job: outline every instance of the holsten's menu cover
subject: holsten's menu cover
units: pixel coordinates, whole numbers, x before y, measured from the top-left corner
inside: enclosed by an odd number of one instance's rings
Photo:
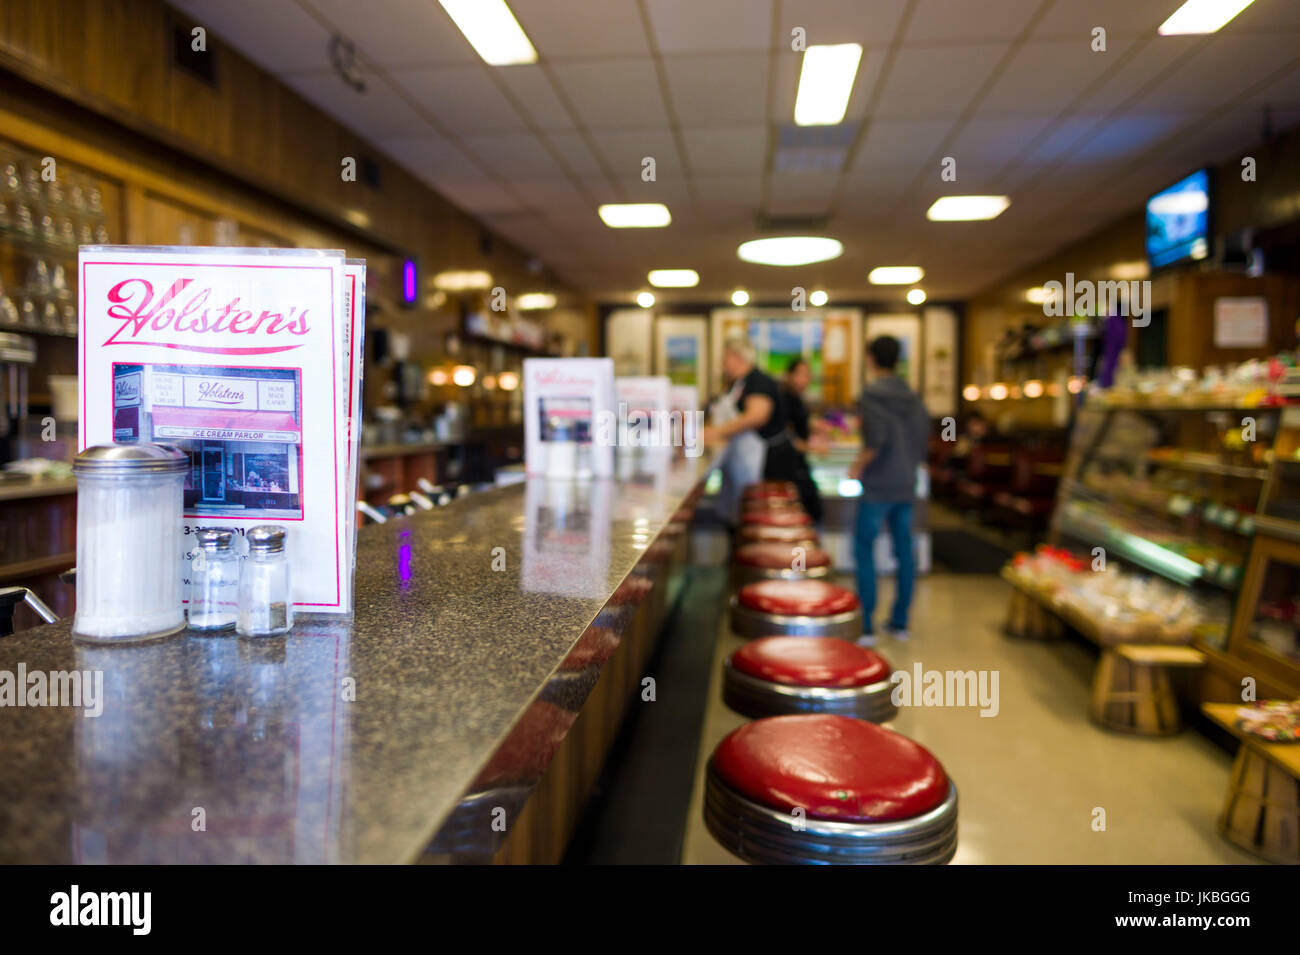
[[[178,445],[190,455],[191,467],[185,483],[183,527],[186,542],[200,526],[231,526],[242,532],[259,523],[286,527],[295,607],[302,613],[351,613],[353,543],[350,514],[356,497],[348,423],[354,358],[344,290],[345,265],[342,251],[82,246],[80,253],[80,448],[111,442],[157,442]],[[188,578],[190,549],[177,572]]]
[[[528,474],[555,477],[608,477],[612,475],[614,445],[617,439],[614,399],[614,364],[611,358],[573,358],[561,359],[527,358],[523,364],[525,423],[525,465]]]

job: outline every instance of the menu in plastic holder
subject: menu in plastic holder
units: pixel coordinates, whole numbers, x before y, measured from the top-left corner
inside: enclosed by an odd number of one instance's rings
[[[190,467],[184,486],[182,532],[187,543],[198,527],[230,526],[242,533],[260,523],[286,528],[295,609],[301,613],[347,614],[352,612],[357,453],[348,414],[358,414],[360,341],[363,318],[363,271],[349,279],[342,251],[84,246],[80,249],[79,447],[108,443],[153,442],[174,444],[190,454]],[[177,572],[188,580],[191,547]],[[347,295],[354,280],[359,294]]]
[[[578,358],[556,359],[528,358],[523,362],[525,421],[525,463],[528,474],[560,478],[592,476],[610,477],[614,469],[613,451],[617,436],[615,425],[613,360],[609,358]]]

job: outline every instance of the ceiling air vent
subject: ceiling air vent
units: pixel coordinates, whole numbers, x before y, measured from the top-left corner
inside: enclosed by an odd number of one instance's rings
[[[758,230],[776,232],[790,235],[815,234],[827,229],[828,215],[824,213],[805,215],[788,215],[761,213],[756,218],[756,226]]]
[[[858,130],[857,123],[846,123],[833,126],[802,126],[788,125],[780,127],[776,149],[773,155],[773,173],[790,175],[837,174],[842,170]]]

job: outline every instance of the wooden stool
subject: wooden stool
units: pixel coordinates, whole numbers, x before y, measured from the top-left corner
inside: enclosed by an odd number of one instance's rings
[[[1108,729],[1142,735],[1173,735],[1182,729],[1178,702],[1169,678],[1168,667],[1198,667],[1205,663],[1204,655],[1189,646],[1120,644],[1105,649],[1094,676],[1090,717],[1098,724]]]
[[[1250,735],[1237,726],[1236,704],[1206,703],[1202,708],[1205,715],[1242,741],[1233,766],[1229,788],[1218,821],[1219,832],[1229,842],[1265,860],[1281,864],[1300,864],[1300,743],[1272,743]]]
[[[1064,628],[1059,618],[1038,600],[1017,588],[1013,588],[1006,621],[1004,625],[1004,632],[1011,637],[1039,640],[1048,640],[1057,639],[1063,636]]]

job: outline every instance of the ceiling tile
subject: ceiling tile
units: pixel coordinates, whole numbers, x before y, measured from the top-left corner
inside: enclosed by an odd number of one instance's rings
[[[770,0],[643,0],[658,49],[663,54],[702,52],[710,53],[767,50],[771,44],[772,13]]]
[[[513,197],[500,185],[484,179],[462,180],[455,178],[446,178],[434,175],[430,183],[448,200],[462,209],[473,214],[495,214],[522,209],[520,202]]]
[[[914,173],[930,159],[953,126],[951,120],[917,120],[880,118],[870,122],[853,161],[852,170],[859,171],[880,167],[910,166]]]
[[[383,67],[428,67],[472,64],[478,61],[478,56],[439,4],[430,0],[370,0],[362,4],[354,0],[309,0],[310,4],[344,36],[352,41],[368,62]]]
[[[960,178],[962,164],[974,164],[1008,162],[1014,159],[1034,142],[1035,138],[1046,130],[1051,121],[1051,117],[1019,117],[1012,119],[999,119],[977,118],[967,122],[955,140],[947,149],[948,155],[956,159]]]
[[[1116,35],[1151,34],[1180,5],[1178,0],[1087,0],[1087,2],[1056,2],[1050,5],[1046,13],[1036,26],[1034,36],[1041,37],[1077,38],[1089,41],[1094,27],[1106,28],[1108,41]]]
[[[292,0],[178,0],[173,5],[188,15],[198,24],[213,32],[252,61],[274,74],[298,71],[329,69],[329,32]]]
[[[1133,39],[1116,37],[1110,42],[1108,52],[1093,52],[1084,40],[1037,41],[1022,45],[978,106],[981,112],[1056,114],[1069,105],[1092,84],[1106,77],[1112,65]]]
[[[692,178],[697,196],[701,202],[713,200],[725,203],[746,204],[756,213],[762,196],[762,178],[758,176],[732,175],[723,176],[697,175]]]
[[[1259,0],[1248,7],[1231,22],[1229,29],[1236,32],[1277,29],[1281,27],[1295,29],[1300,29],[1300,5],[1293,2],[1278,2],[1278,0]]]
[[[1264,86],[1247,97],[1248,103],[1271,104],[1277,106],[1300,104],[1300,64],[1287,73]]]
[[[495,85],[485,69],[478,66],[437,69],[397,70],[388,72],[392,80],[454,135],[464,135],[524,130],[524,124],[515,109]]]
[[[503,134],[463,137],[461,143],[467,151],[479,158],[501,178],[507,180],[521,179],[540,180],[565,178],[565,172],[556,163],[542,142],[532,133]]]
[[[682,134],[692,174],[761,174],[765,165],[767,146],[767,128],[761,125],[736,127],[710,127],[702,129],[684,129]]]
[[[595,155],[589,146],[583,134],[576,132],[563,132],[549,131],[544,134],[570,172],[581,180],[593,179],[603,182],[604,174]]]
[[[510,7],[541,57],[551,61],[573,58],[623,57],[648,57],[650,52],[635,0],[510,0]]]
[[[650,59],[623,59],[619,60],[559,63],[554,66],[554,74],[578,113],[580,122],[590,129],[627,129],[633,127],[666,126],[668,121],[655,68]]]
[[[682,169],[678,157],[676,144],[670,131],[666,128],[620,131],[606,130],[593,132],[592,136],[612,175],[620,181],[642,178],[645,158],[653,158],[656,180],[661,181],[682,178]]]
[[[1204,38],[1197,36],[1156,37],[1138,38],[1135,53],[1131,49],[1129,57],[1123,65],[1110,71],[1102,82],[1078,108],[1082,111],[1100,113],[1123,106],[1131,101],[1149,85],[1157,81],[1165,71],[1175,69],[1179,60],[1188,55],[1204,42]]]
[[[463,180],[486,176],[484,169],[463,152],[459,146],[449,140],[435,134],[416,137],[399,137],[378,140],[377,144],[386,154],[416,175],[427,181],[434,176]]]
[[[905,0],[819,0],[815,2],[791,2],[787,0],[780,5],[779,27],[775,39],[777,47],[790,48],[793,28],[804,28],[806,45],[855,42],[868,46],[887,46],[892,42],[907,4]]]
[[[908,47],[900,49],[886,77],[875,114],[882,117],[921,118],[954,117],[960,115],[1008,48],[1008,44],[979,44],[959,47]]]
[[[358,92],[343,82],[339,76],[331,72],[292,75],[283,78],[287,84],[306,99],[359,134],[373,141],[424,134],[432,131],[427,121],[380,78],[371,78],[364,93]]]
[[[735,125],[764,122],[767,99],[767,53],[730,55],[715,57],[666,57],[663,63],[675,118],[681,125]]]
[[[539,128],[545,130],[573,130],[573,121],[568,111],[560,100],[543,67],[535,65],[520,65],[501,70],[498,75],[528,119]]]
[[[1294,43],[1279,42],[1277,36],[1218,34],[1184,60],[1178,70],[1135,103],[1137,109],[1157,111],[1170,108],[1201,109],[1213,107],[1246,93],[1254,86],[1295,62],[1300,53]]]
[[[904,44],[963,43],[1014,39],[1022,32],[1031,15],[1042,4],[1042,0],[997,0],[996,4],[988,3],[954,3],[950,0],[919,0],[914,9],[904,39]]]
[[[836,178],[822,175],[807,176],[803,175],[774,175],[769,178],[768,191],[768,208],[777,203],[804,202],[819,202],[823,212],[837,185]]]

